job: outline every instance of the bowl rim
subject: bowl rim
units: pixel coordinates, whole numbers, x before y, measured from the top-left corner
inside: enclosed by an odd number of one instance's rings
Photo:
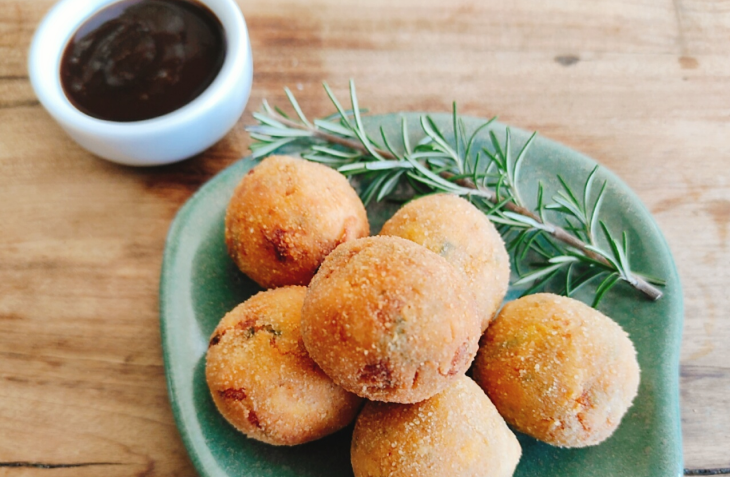
[[[79,27],[98,11],[122,0],[61,0],[53,6],[40,23],[31,42],[28,64],[31,84],[38,99],[51,116],[66,127],[87,132],[96,136],[111,136],[126,139],[166,132],[188,124],[199,117],[204,117],[238,87],[241,71],[246,71],[252,65],[250,42],[244,17],[235,0],[196,0],[210,9],[222,24],[226,43],[226,53],[222,67],[213,81],[201,94],[188,103],[169,113],[142,121],[118,122],[95,118],[80,111],[69,100],[63,90],[60,77],[60,63],[66,46]]]

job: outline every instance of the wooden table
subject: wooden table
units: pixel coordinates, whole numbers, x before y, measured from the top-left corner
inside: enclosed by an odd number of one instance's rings
[[[255,58],[254,88],[246,113],[232,132],[206,153],[172,166],[141,169],[118,166],[93,157],[67,137],[39,104],[30,87],[26,70],[27,52],[34,29],[53,0],[0,0],[0,475],[107,476],[196,475],[173,422],[166,390],[158,325],[158,281],[166,230],[179,207],[202,183],[247,152],[250,141],[243,129],[264,97],[279,104],[285,100],[282,88],[288,85],[312,116],[332,112],[320,85],[325,80],[343,95],[349,78],[356,79],[361,102],[377,114],[395,111],[448,111],[456,99],[463,113],[483,117],[499,114],[501,121],[538,132],[592,156],[623,178],[649,207],[665,234],[676,259],[684,286],[686,313],[681,363],[681,394],[685,460],[687,469],[730,469],[730,292],[730,60],[730,0],[540,1],[435,1],[248,0],[239,2],[249,25]]]

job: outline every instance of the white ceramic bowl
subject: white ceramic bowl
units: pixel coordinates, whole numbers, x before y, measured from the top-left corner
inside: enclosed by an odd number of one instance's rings
[[[84,148],[99,156],[117,163],[139,166],[149,166],[175,162],[197,154],[221,139],[236,123],[243,112],[250,93],[253,69],[251,49],[246,25],[242,13],[234,0],[200,0],[218,17],[224,28],[227,47],[226,57],[218,75],[203,93],[186,105],[168,114],[147,120],[131,122],[116,122],[97,119],[84,114],[74,107],[63,92],[60,77],[60,63],[65,47],[78,28],[94,13],[119,0],[62,0],[53,7],[40,24],[32,41],[29,58],[29,73],[33,88],[42,105],[70,136]]]

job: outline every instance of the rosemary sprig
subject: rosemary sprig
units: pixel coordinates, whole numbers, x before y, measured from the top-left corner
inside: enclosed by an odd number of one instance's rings
[[[253,157],[263,157],[292,142],[304,140],[307,149],[301,157],[335,168],[347,176],[364,175],[368,181],[360,195],[366,205],[373,199],[380,201],[392,194],[400,183],[409,183],[416,195],[441,192],[463,196],[485,213],[499,228],[511,253],[519,277],[512,285],[531,285],[524,293],[531,293],[555,283],[557,277],[562,276],[560,292],[569,296],[588,283],[599,280],[593,300],[594,308],[616,283],[624,281],[655,301],[663,293],[651,284],[664,285],[661,280],[634,273],[628,259],[628,238],[626,232],[618,242],[598,216],[606,185],[602,184],[594,198],[592,193],[598,166],[587,177],[581,193],[576,194],[562,177],[558,176],[562,189],[546,204],[541,183],[538,189],[537,205],[534,211],[526,206],[519,189],[520,167],[537,133],[532,134],[519,151],[514,155],[511,131],[507,127],[502,141],[490,127],[495,118],[485,122],[468,135],[464,123],[453,106],[453,139],[449,141],[429,115],[420,116],[420,125],[425,135],[417,144],[411,145],[405,118],[401,125],[402,151],[394,148],[381,126],[379,143],[369,136],[364,128],[354,83],[350,81],[351,109],[345,110],[326,83],[323,88],[338,112],[328,118],[308,120],[288,87],[285,92],[297,116],[292,118],[279,108],[272,109],[264,100],[262,111],[253,114],[259,124],[246,128],[255,141],[251,146]],[[492,148],[476,147],[482,134],[487,134]],[[524,273],[519,264],[530,258],[537,258]],[[565,224],[561,225],[546,219],[546,212]],[[603,237],[602,243],[596,238],[599,227]]]

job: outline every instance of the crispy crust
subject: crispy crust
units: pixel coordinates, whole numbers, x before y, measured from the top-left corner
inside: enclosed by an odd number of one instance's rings
[[[325,257],[340,243],[369,235],[369,225],[363,204],[344,176],[326,166],[287,156],[270,156],[246,174],[236,188],[227,209],[225,224],[225,239],[229,254],[240,269],[261,286],[267,288],[289,285],[307,285]]]
[[[483,391],[469,377],[461,376],[442,392],[425,401],[410,405],[370,402],[366,404],[357,421],[351,445],[351,459],[355,477],[387,476],[392,477],[507,477],[512,476],[521,455],[521,448],[516,438]]]
[[[206,378],[214,402],[221,413],[233,426],[250,437],[273,445],[295,445],[315,440],[340,429],[354,420],[362,400],[334,384],[308,356],[302,342],[299,328],[301,308],[306,291],[305,287],[284,287],[259,293],[225,315],[211,336],[206,360]]]
[[[556,446],[581,447],[595,445],[605,440],[614,432],[637,393],[639,381],[639,369],[633,344],[622,328],[608,317],[576,300],[549,294],[528,295],[506,305],[484,335],[474,367],[474,378],[485,390],[507,422],[520,431]]]
[[[509,257],[501,237],[493,225],[485,215],[469,202],[457,196],[442,194],[436,194],[417,199],[405,205],[384,224],[380,234],[401,237],[415,242],[442,256],[450,263],[465,274],[467,283],[475,295],[477,305],[482,321],[482,332],[486,329],[505,296],[508,288],[510,272]]]
[[[473,299],[460,273],[443,258],[412,242],[396,237],[370,237],[342,244],[328,256],[309,286],[302,312],[302,337],[310,355],[334,381],[348,390],[368,399],[406,403],[417,402],[435,394],[466,371],[476,352],[480,331],[480,322]]]

